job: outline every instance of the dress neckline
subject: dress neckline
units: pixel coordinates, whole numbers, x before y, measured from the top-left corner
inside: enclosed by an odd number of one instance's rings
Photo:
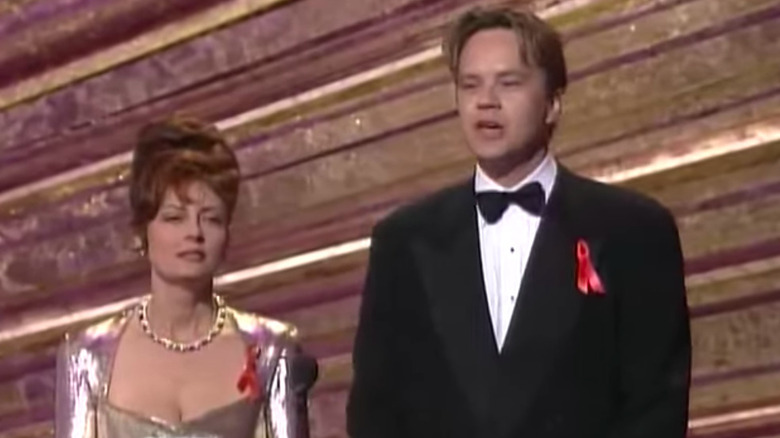
[[[142,414],[138,412],[117,406],[104,397],[101,403],[110,410],[119,414],[131,417],[139,421],[165,428],[172,431],[179,432],[193,425],[211,418],[242,405],[251,405],[253,402],[245,396],[241,398],[223,405],[206,411],[194,417],[178,422],[173,422],[153,416]]]

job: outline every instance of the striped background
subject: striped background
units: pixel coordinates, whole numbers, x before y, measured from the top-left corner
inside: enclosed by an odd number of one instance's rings
[[[449,81],[437,47],[443,23],[472,4],[503,3],[494,0],[7,0],[0,4],[0,438],[51,436],[54,346],[65,330],[91,322],[146,291],[145,263],[131,251],[126,194],[127,164],[135,130],[144,122],[178,111],[218,123],[237,148],[244,178],[229,257],[218,282],[231,304],[298,323],[308,349],[320,359],[321,375],[310,404],[314,437],[345,437],[343,408],[351,377],[350,356],[371,225],[399,205],[467,176],[473,167],[458,128]],[[572,82],[554,149],[565,164],[581,173],[650,193],[671,208],[679,221],[686,258],[694,344],[691,435],[695,437],[780,437],[780,0],[538,0],[507,2],[532,6],[564,32]]]

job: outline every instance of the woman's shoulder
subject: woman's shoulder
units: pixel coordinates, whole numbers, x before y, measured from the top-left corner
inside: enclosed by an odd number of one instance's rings
[[[69,350],[74,352],[79,350],[88,349],[105,346],[106,344],[116,340],[121,334],[123,328],[133,310],[133,306],[128,306],[103,318],[85,325],[81,325],[65,332],[61,345]]]
[[[256,313],[239,310],[228,306],[228,310],[236,324],[238,330],[260,342],[265,343],[274,343],[293,344],[297,342],[298,334],[298,330],[293,324],[261,315]]]

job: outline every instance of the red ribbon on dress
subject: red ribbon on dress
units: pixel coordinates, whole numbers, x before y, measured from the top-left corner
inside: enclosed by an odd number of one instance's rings
[[[583,239],[578,239],[576,246],[576,253],[578,265],[577,268],[577,288],[584,294],[604,294],[605,292],[601,281],[591,262],[589,248],[587,244]]]
[[[249,398],[254,401],[261,397],[261,392],[260,385],[258,381],[257,368],[256,363],[261,351],[259,347],[251,346],[247,346],[246,359],[243,370],[237,383],[238,390],[242,393],[248,392]]]

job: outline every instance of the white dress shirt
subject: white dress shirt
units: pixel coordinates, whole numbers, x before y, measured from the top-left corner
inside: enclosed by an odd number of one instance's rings
[[[504,342],[520,289],[521,283],[541,218],[528,213],[516,204],[510,204],[499,220],[492,224],[488,224],[477,208],[481,258],[483,277],[494,334],[499,350],[503,347]],[[548,200],[556,178],[557,166],[553,157],[548,153],[541,163],[522,181],[513,187],[505,188],[489,178],[478,165],[475,176],[475,192],[496,191],[514,191],[526,184],[536,181],[544,188],[545,200]]]

